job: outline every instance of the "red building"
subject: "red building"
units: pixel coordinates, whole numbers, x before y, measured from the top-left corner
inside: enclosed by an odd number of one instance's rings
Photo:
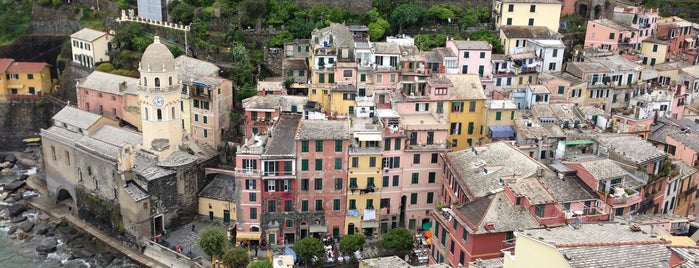
[[[292,222],[291,227],[294,227],[293,223],[296,217],[294,211],[297,190],[296,173],[296,156],[294,136],[301,119],[301,115],[282,115],[272,130],[267,133],[267,141],[263,152],[260,157],[262,186],[261,193],[262,215],[261,220],[263,235],[271,244],[282,243],[293,243],[295,236],[286,237],[288,221]]]
[[[349,120],[302,120],[295,135],[297,160],[300,165],[298,170],[297,195],[299,205],[295,208],[299,216],[297,223],[301,238],[311,235],[318,237],[324,236],[329,234],[338,239],[344,233],[346,205],[346,190],[344,186],[348,168],[347,151],[350,145],[349,128]]]

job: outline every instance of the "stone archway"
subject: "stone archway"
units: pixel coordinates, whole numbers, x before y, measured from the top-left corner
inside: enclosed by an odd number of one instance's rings
[[[70,199],[71,203],[75,200],[74,199],[70,193],[70,192],[65,189],[60,188],[57,194],[57,202],[63,202],[67,199]]]
[[[597,6],[596,4],[593,10],[593,19],[600,19],[602,17],[603,13],[603,11],[602,6],[598,4]]]
[[[588,16],[588,6],[585,4],[579,3],[577,6],[577,14],[585,18],[589,17]]]

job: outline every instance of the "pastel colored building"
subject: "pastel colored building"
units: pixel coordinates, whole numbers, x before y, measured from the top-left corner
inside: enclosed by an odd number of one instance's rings
[[[587,89],[586,84],[581,79],[566,72],[555,74],[550,73],[540,74],[538,78],[538,82],[543,85],[546,86],[551,94],[550,103],[571,102],[581,105],[584,103],[581,100],[583,95],[588,95],[582,92],[587,93]]]
[[[114,38],[113,34],[92,29],[84,28],[70,35],[71,40],[72,62],[77,65],[89,68],[93,68],[102,62],[106,62],[110,61],[109,53],[111,53],[113,47],[111,42]]]
[[[477,75],[459,74],[454,75],[444,75],[452,84],[451,90],[448,94],[449,98],[445,105],[448,122],[450,122],[449,136],[449,140],[452,150],[459,150],[476,145],[485,134],[483,131],[483,115],[486,96],[481,85],[480,80]]]
[[[236,189],[236,181],[233,176],[224,174],[217,174],[201,191],[198,195],[198,211],[200,216],[206,217],[210,220],[219,222],[225,224],[229,224],[238,218],[237,211],[237,201],[235,193]]]
[[[660,39],[668,42],[669,51],[678,54],[691,54],[693,57],[688,61],[693,62],[696,55],[697,41],[692,36],[692,23],[679,17],[673,16],[672,17],[660,18],[657,21],[656,37]]]
[[[262,189],[259,202],[262,206],[260,212],[260,221],[263,238],[271,242],[282,241],[289,243],[296,241],[294,236],[288,237],[288,232],[283,232],[282,226],[286,226],[288,219],[294,220],[295,211],[302,211],[309,208],[307,203],[294,207],[293,203],[298,200],[296,195],[298,191],[297,174],[298,167],[294,136],[302,115],[286,114],[279,117],[274,127],[266,141],[264,151],[260,156],[261,168],[261,183]],[[307,236],[309,223],[304,225],[303,222],[293,222],[292,228],[296,228],[303,233],[304,228]]]
[[[293,241],[292,237],[296,233],[294,227],[300,229],[300,238],[312,235],[318,237],[329,234],[338,239],[346,232],[345,217],[347,210],[347,189],[346,185],[348,165],[347,155],[350,144],[349,127],[349,120],[302,120],[295,134],[296,152],[300,160],[300,166],[298,170],[296,190],[298,213],[299,219],[291,225],[285,223],[283,228],[286,241]]]
[[[670,55],[669,47],[669,43],[666,41],[654,38],[648,38],[642,42],[641,46],[642,64],[651,66],[655,66],[657,64],[662,64],[666,62]]]
[[[492,51],[492,45],[485,41],[475,41],[453,40],[447,40],[446,47],[452,50],[453,53],[457,55],[457,67],[461,70],[460,74],[478,74],[480,78],[485,78],[486,75],[490,75],[492,71],[491,70],[490,63]]]
[[[526,48],[534,52],[541,60],[536,70],[540,73],[560,73],[563,69],[563,59],[565,52],[565,47],[562,41],[557,39],[543,39],[537,40],[531,39],[526,43]]]
[[[466,150],[450,152],[444,155],[445,175],[444,187],[447,189],[442,201],[446,206],[431,213],[435,220],[431,259],[430,263],[445,263],[454,267],[478,259],[489,259],[502,257],[502,249],[513,245],[513,232],[520,228],[537,228],[543,225],[554,226],[565,223],[564,214],[557,203],[557,198],[550,193],[538,179],[546,177],[557,177],[552,171],[506,142],[496,142]]]
[[[495,0],[491,9],[492,11],[496,29],[500,29],[500,27],[509,25],[520,26],[544,26],[555,32],[558,32],[562,3],[557,0]]]
[[[637,30],[638,41],[641,42],[651,37],[655,32],[657,25],[657,21],[659,17],[659,9],[653,9],[634,6],[614,6],[613,20],[628,25]],[[639,49],[638,45],[635,49]]]
[[[135,78],[95,71],[89,75],[77,84],[77,104],[80,109],[104,116],[115,120],[132,119],[128,121],[134,122],[135,120],[128,116],[125,110],[125,94],[135,94],[139,79]]]
[[[0,100],[5,100],[21,98],[39,98],[42,93],[51,92],[53,84],[48,63],[38,62],[16,62],[12,59],[0,59]]]
[[[501,26],[499,36],[500,42],[503,46],[505,53],[505,55],[516,54],[526,51],[525,47],[526,47],[528,40],[533,39],[535,40],[540,39],[552,39],[554,35],[549,28],[542,26]]]
[[[584,48],[593,48],[605,51],[617,51],[623,49],[635,49],[638,43],[638,38],[636,29],[609,19],[596,19],[598,20],[588,21],[585,36]]]

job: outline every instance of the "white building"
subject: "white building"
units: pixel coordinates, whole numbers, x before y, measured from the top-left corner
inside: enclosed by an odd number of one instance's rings
[[[73,62],[78,65],[90,68],[94,67],[96,63],[105,62],[110,61],[109,53],[112,49],[112,44],[111,42],[114,37],[113,34],[86,28],[85,28],[71,35],[72,57]]]
[[[541,73],[560,73],[562,70],[562,63],[564,55],[565,46],[561,40],[553,39],[529,39],[526,44],[527,50],[533,51],[542,60],[542,64],[538,66],[537,71]]]

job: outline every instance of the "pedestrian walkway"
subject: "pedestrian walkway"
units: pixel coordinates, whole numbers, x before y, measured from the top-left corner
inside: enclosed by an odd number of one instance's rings
[[[33,188],[36,192],[40,193],[40,196],[30,200],[28,200],[28,204],[56,219],[64,219],[68,221],[77,228],[88,233],[113,248],[121,252],[136,262],[147,267],[166,267],[165,265],[151,258],[145,256],[136,250],[125,246],[120,242],[98,229],[89,225],[71,214],[67,213],[67,209],[56,206],[48,196],[46,186],[34,181],[39,179],[37,177],[27,180],[28,185]]]

